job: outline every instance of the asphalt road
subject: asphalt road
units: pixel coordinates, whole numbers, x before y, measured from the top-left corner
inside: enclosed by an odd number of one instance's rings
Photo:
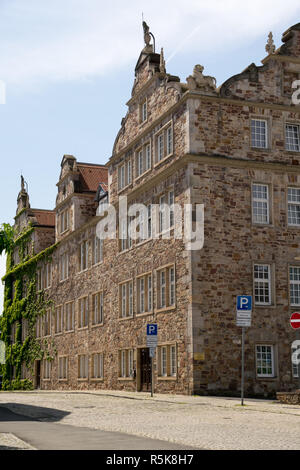
[[[189,448],[163,441],[134,436],[122,433],[97,430],[41,421],[16,414],[4,407],[0,405],[0,433],[11,433],[32,446],[39,450],[173,450],[182,450]]]

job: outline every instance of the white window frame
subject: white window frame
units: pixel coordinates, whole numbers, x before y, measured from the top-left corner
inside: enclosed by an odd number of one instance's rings
[[[256,224],[260,224],[265,225],[270,223],[270,194],[269,187],[267,184],[259,183],[252,183],[252,222]],[[255,197],[254,195],[255,187],[267,188],[266,189],[267,198],[259,197]],[[263,207],[265,204],[267,214],[266,219],[267,220],[258,220],[265,214],[259,214],[254,212],[257,211],[258,207],[255,207],[255,203],[257,204],[261,204],[261,212]]]
[[[288,201],[288,226],[300,227],[300,188],[294,187],[288,187],[288,197],[287,195]],[[293,223],[289,221],[293,218],[293,212],[297,214],[297,210],[293,211],[292,208],[297,208],[298,206],[299,212],[299,223]],[[299,192],[299,201],[297,201],[298,196],[297,192]],[[293,196],[292,192],[293,193],[295,194]]]
[[[81,380],[88,380],[89,376],[89,358],[88,354],[79,354],[78,357],[78,379]]]
[[[290,305],[293,306],[300,306],[300,270],[300,266],[289,266],[289,275],[290,295]],[[291,270],[298,270],[299,274],[298,273],[299,279],[299,280],[292,280],[291,277]],[[294,291],[295,289],[291,287],[293,286],[298,286],[298,288],[296,287],[296,290],[298,290],[298,296],[294,295]],[[292,296],[293,298],[298,297],[298,303],[292,301]],[[293,294],[292,293],[293,290]]]
[[[80,329],[87,328],[89,324],[89,300],[88,296],[84,296],[78,300],[78,328]]]
[[[95,380],[100,380],[104,378],[104,357],[103,353],[95,353],[93,354],[92,355],[92,371],[91,378]]]
[[[274,378],[275,376],[274,352],[274,346],[269,344],[256,344],[255,347],[255,356],[256,372],[256,376],[259,378]],[[271,374],[267,373],[260,373],[258,372],[259,366],[259,361],[263,361],[263,359],[262,358],[258,358],[258,348],[264,348],[262,347],[269,348],[270,348],[271,358]],[[260,354],[261,354],[265,353],[261,349]],[[262,364],[260,368],[262,369]]]
[[[272,305],[272,272],[271,265],[267,264],[254,263],[253,268],[253,279],[254,299],[254,304],[260,306],[268,306]],[[268,286],[269,300],[269,302],[264,302],[258,301],[257,302],[255,293],[256,287],[256,283],[265,284]],[[256,266],[266,268],[264,267],[268,267],[268,279],[260,278],[256,278],[255,275],[255,268]]]
[[[65,305],[65,330],[66,332],[75,330],[74,329],[75,315],[75,302],[73,301],[69,302],[68,301]]]
[[[268,122],[266,119],[252,118],[251,119],[251,147],[254,148],[267,149],[268,147]],[[264,144],[260,145],[261,141],[262,143],[262,137],[261,139],[262,134],[257,131],[261,128],[257,126],[253,123],[258,123],[264,123],[265,125],[265,135]],[[253,129],[253,124],[254,124],[254,128]],[[255,137],[258,136],[258,139]]]
[[[59,381],[68,380],[68,356],[62,356],[58,357],[58,379]]]
[[[285,125],[285,149],[288,151],[299,152],[300,150],[300,128],[299,124],[287,123]],[[293,130],[297,129],[297,135],[295,136],[289,136],[289,132],[292,132],[290,128],[294,128]],[[289,142],[289,138],[296,139],[294,140],[298,142],[296,143],[292,142],[294,143]],[[297,147],[295,148],[289,148],[291,147]]]

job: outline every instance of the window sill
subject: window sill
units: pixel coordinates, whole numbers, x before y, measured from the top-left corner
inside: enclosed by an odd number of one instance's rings
[[[52,380],[50,379],[43,378],[42,380],[45,382],[49,382]]]
[[[163,381],[175,381],[177,380],[177,376],[168,376],[164,377],[162,376],[158,376],[158,380]]]
[[[164,308],[156,309],[155,308],[154,313],[158,314],[161,313],[172,311],[176,309],[176,305],[173,306],[165,307]]]
[[[65,334],[74,333],[75,330],[73,329],[71,330],[65,330],[64,334],[65,332]]]
[[[87,382],[88,380],[88,378],[78,378],[77,381],[80,382]]]
[[[154,315],[154,311],[150,311],[148,312],[138,313],[136,314],[136,318],[143,317],[151,315]]]
[[[118,195],[125,191],[126,190],[133,186],[133,183],[132,182],[122,188],[118,189]]]
[[[102,321],[101,323],[93,324],[91,326],[92,329],[99,327],[104,326],[104,324]]]
[[[78,327],[77,330],[79,331],[88,330],[88,326],[83,326],[85,327]]]
[[[127,253],[133,249],[133,246],[129,247],[131,248],[127,248],[123,250],[118,252],[117,255],[118,256],[122,255],[123,254]]]
[[[142,241],[135,244],[135,248],[137,248],[146,244],[146,243],[150,243],[148,242],[153,241],[152,234],[151,237],[148,238]]]
[[[66,379],[58,379],[58,382],[68,382],[68,381],[67,377]]]
[[[64,333],[62,332],[57,332],[59,333],[54,333],[54,335],[55,337],[60,336]]]
[[[104,382],[104,378],[91,378],[90,381],[93,382]]]
[[[170,157],[174,155],[174,152],[173,152],[169,154],[164,157],[160,160],[158,162],[154,163],[154,168],[158,167],[158,166]]]
[[[118,381],[129,381],[133,382],[135,379],[131,377],[118,377]]]
[[[151,172],[152,168],[151,166],[150,168],[145,171],[140,175],[136,177],[134,181],[135,183],[139,183],[139,180],[150,172]]]
[[[119,321],[122,322],[120,321],[132,320],[134,318],[133,315],[130,316],[118,318],[118,322]]]

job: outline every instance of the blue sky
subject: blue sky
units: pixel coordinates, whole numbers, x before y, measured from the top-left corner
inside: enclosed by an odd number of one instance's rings
[[[142,13],[156,39],[157,52],[164,46],[168,72],[180,76],[182,82],[192,72],[194,65],[199,63],[205,66],[204,74],[216,76],[218,85],[253,62],[259,65],[264,55],[268,32],[273,31],[276,46],[280,46],[282,33],[291,25],[300,21],[300,6],[298,0],[254,0],[243,3],[238,0],[184,0],[121,1],[83,0],[0,0],[0,79],[6,83],[6,104],[0,104],[0,140],[1,180],[0,189],[1,205],[0,222],[13,222],[22,171],[29,188],[31,207],[54,209],[57,182],[63,154],[73,154],[79,161],[105,163],[111,155],[114,140],[126,111],[126,102],[130,97],[136,61],[143,46]],[[0,275],[3,270],[3,259],[0,263]]]

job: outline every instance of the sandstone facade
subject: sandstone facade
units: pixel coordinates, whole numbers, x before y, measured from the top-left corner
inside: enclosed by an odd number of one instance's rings
[[[291,361],[291,346],[296,336],[289,324],[289,316],[299,305],[291,301],[290,267],[300,268],[299,247],[300,223],[289,223],[289,188],[300,189],[299,105],[292,104],[293,82],[300,78],[300,23],[284,32],[282,46],[264,59],[262,67],[252,65],[216,89],[212,77],[201,76],[203,67],[198,66],[185,83],[165,72],[162,55],[154,53],[152,46],[147,45],[140,55],[135,71],[136,77],[126,116],[114,144],[112,156],[105,166],[79,163],[72,155],[63,157],[55,211],[55,224],[43,227],[37,221],[34,232],[36,252],[58,241],[51,265],[51,277],[46,290],[54,305],[46,341],[55,341],[57,355],[53,363],[37,365],[35,383],[43,389],[78,389],[99,388],[141,390],[149,389],[149,362],[146,344],[146,324],[158,323],[158,348],[154,362],[155,390],[159,392],[236,394],[240,391],[241,329],[235,326],[235,304],[237,294],[254,295],[253,323],[246,333],[245,391],[249,395],[274,395],[277,390],[293,390],[299,382]],[[120,196],[127,196],[128,203],[159,204],[162,196],[172,197],[176,204],[205,204],[204,247],[200,250],[187,250],[183,239],[150,239],[121,246],[120,239],[105,240],[101,248],[95,244],[96,228],[100,218],[96,213],[99,201],[107,200],[118,209]],[[254,266],[269,266],[269,303],[256,301]],[[268,221],[254,221],[254,185],[267,189]],[[253,121],[263,122],[265,145],[259,147],[253,143]],[[15,221],[21,228],[29,222],[31,211],[23,196],[17,210],[26,209]],[[95,307],[95,293],[101,294],[101,315]],[[272,371],[261,372],[270,358]],[[68,311],[74,312],[71,328],[67,319]],[[141,294],[149,309],[141,309]],[[161,298],[165,281],[165,303]],[[291,138],[295,148],[289,149]],[[118,223],[117,236],[122,231]]]

